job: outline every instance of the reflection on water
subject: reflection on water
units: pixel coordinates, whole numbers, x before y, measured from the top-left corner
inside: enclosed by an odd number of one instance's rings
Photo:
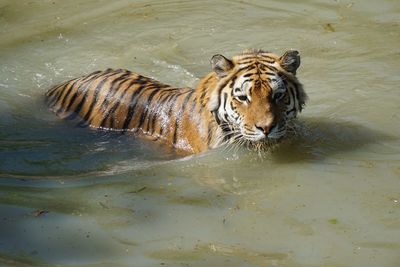
[[[378,130],[373,129],[353,122],[334,119],[327,120],[322,117],[314,117],[312,118],[305,118],[301,121],[301,125],[296,137],[291,140],[291,142],[282,146],[273,153],[273,159],[279,162],[296,162],[300,160],[322,160],[329,157],[334,157],[344,153],[349,157],[349,152],[356,151],[372,145],[382,144],[386,142],[398,141],[398,136]],[[391,153],[395,154],[397,150],[393,149]],[[387,152],[390,153],[388,149]]]
[[[399,80],[400,5],[394,1],[373,2],[357,1],[163,1],[0,1],[0,179],[0,265],[11,266],[216,266],[400,266],[399,181],[400,175]],[[76,127],[73,123],[58,120],[44,105],[43,94],[52,84],[99,69],[124,67],[176,86],[192,86],[209,71],[209,58],[218,52],[229,56],[250,47],[266,49],[278,53],[294,47],[302,53],[302,64],[298,73],[311,99],[299,120],[296,137],[263,154],[236,147],[226,147],[191,157],[179,158],[157,146],[125,135]]]

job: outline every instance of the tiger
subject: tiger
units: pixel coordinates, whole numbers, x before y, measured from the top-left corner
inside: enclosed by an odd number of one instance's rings
[[[162,144],[181,154],[196,154],[228,144],[251,144],[257,146],[280,142],[288,132],[289,124],[304,107],[307,97],[302,85],[295,76],[300,63],[300,53],[295,50],[288,50],[281,56],[262,50],[245,50],[245,51],[230,58],[217,54],[210,59],[212,71],[200,80],[195,88],[185,87],[179,88],[168,85],[125,69],[108,69],[70,80],[55,86],[46,92],[46,99],[50,110],[63,119],[79,119],[81,125],[99,129],[119,131],[123,133],[132,132],[135,136],[145,138]]]

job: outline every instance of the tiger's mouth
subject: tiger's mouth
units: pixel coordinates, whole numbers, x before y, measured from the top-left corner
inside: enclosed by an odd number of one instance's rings
[[[245,127],[241,127],[241,132],[242,138],[248,141],[253,142],[263,142],[278,141],[285,137],[286,133],[286,127],[278,125],[277,125],[271,129],[268,133],[266,133],[260,130],[255,129],[257,130],[248,129]]]
[[[235,127],[231,125],[230,129],[226,133],[228,134],[225,136],[230,138],[225,139],[227,143],[226,144],[245,148],[254,151],[262,152],[263,151],[267,151],[273,148],[283,141],[287,135],[286,126],[283,128],[278,126],[275,131],[271,131],[267,134],[262,133],[249,129],[245,129],[239,125]]]

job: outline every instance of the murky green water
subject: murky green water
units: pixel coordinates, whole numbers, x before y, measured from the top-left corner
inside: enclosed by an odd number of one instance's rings
[[[400,4],[397,0],[374,1],[201,1],[10,1],[2,0],[0,7],[0,265],[9,266],[318,266],[361,266],[400,266],[400,21]],[[279,54],[291,48],[301,51],[302,63],[298,75],[310,97],[307,108],[300,117],[303,126],[295,140],[261,157],[254,152],[222,149],[183,159],[161,154],[158,148],[127,136],[75,127],[73,123],[61,121],[48,111],[43,102],[43,94],[49,86],[61,81],[107,67],[126,68],[176,86],[193,85],[209,71],[209,58],[218,52],[230,56],[250,47],[267,49]]]

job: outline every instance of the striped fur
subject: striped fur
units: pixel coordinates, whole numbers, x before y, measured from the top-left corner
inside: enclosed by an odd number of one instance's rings
[[[61,118],[71,119],[79,118],[81,123],[90,127],[133,132],[140,136],[147,137],[173,147],[179,152],[188,154],[201,152],[227,143],[244,142],[255,144],[264,144],[272,140],[279,140],[285,135],[288,122],[300,112],[306,100],[306,95],[295,75],[301,60],[297,51],[288,51],[281,57],[259,50],[251,50],[235,56],[230,60],[220,55],[215,55],[211,61],[213,71],[203,78],[195,89],[170,87],[157,81],[123,69],[99,71],[65,82],[50,89],[46,94],[48,105]]]

